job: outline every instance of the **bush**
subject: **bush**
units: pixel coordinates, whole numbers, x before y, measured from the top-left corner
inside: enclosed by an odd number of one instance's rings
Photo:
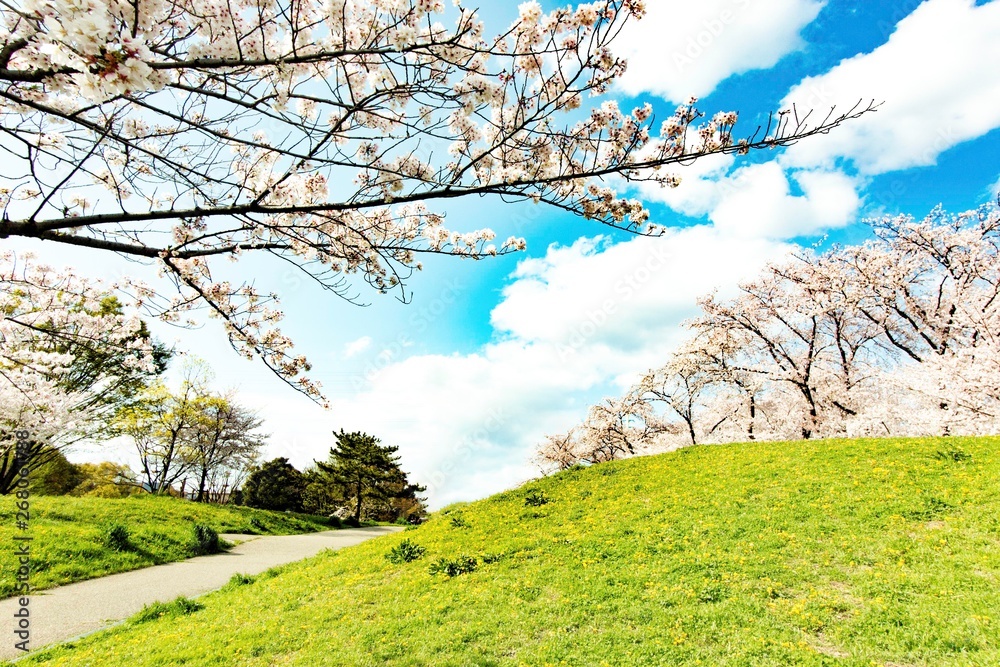
[[[946,461],[955,462],[968,462],[972,460],[972,455],[959,448],[953,448],[946,450],[940,450],[935,453],[935,458]]]
[[[462,555],[453,560],[449,560],[446,558],[439,558],[430,565],[429,571],[431,575],[443,574],[450,578],[460,575],[474,572],[478,566],[478,562],[476,558],[468,556]]]
[[[168,603],[159,602],[144,606],[142,610],[132,618],[132,623],[142,623],[159,619],[166,616],[171,617],[191,614],[204,608],[202,604],[184,597],[179,597]]]
[[[114,551],[122,552],[132,550],[132,545],[130,539],[130,532],[126,526],[118,523],[109,526],[106,530],[104,536],[104,542],[105,546]]]
[[[386,559],[395,564],[400,564],[412,562],[422,557],[426,552],[425,548],[412,542],[408,539],[405,539],[385,554]]]
[[[250,474],[243,486],[243,500],[247,506],[277,511],[302,511],[302,497],[305,486],[305,477],[284,458],[278,458],[267,462]]]
[[[253,584],[256,580],[256,576],[238,573],[232,576],[225,588],[230,589]]]
[[[343,525],[349,527],[353,528],[357,528],[361,526],[360,521],[356,518],[354,516],[350,516],[343,520]]]
[[[193,539],[191,547],[192,552],[196,555],[204,555],[217,553],[221,550],[219,537],[217,532],[209,526],[202,524],[195,524],[193,527]]]
[[[529,491],[525,498],[525,505],[530,506],[537,507],[548,503],[549,499],[545,495],[543,491],[535,490]]]
[[[329,524],[334,528],[339,529],[343,528],[344,524],[343,520],[335,514],[331,514],[328,519]]]
[[[268,532],[268,528],[259,518],[255,516],[250,518],[250,524],[253,529],[264,533]]]
[[[465,528],[469,527],[469,523],[460,516],[456,515],[450,518],[450,523],[452,527],[459,528]]]

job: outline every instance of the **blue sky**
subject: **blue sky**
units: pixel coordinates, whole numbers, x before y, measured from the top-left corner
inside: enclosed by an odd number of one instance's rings
[[[405,466],[429,487],[432,506],[481,497],[538,474],[527,459],[544,434],[567,429],[581,419],[592,401],[618,393],[648,367],[661,363],[685,334],[680,322],[694,314],[695,298],[716,287],[725,293],[798,245],[860,242],[867,236],[864,217],[902,213],[921,217],[939,203],[954,211],[970,209],[996,196],[1000,170],[1000,1],[940,0],[885,2],[834,0],[707,0],[697,3],[648,0],[649,16],[624,35],[618,51],[630,59],[630,72],[613,94],[625,109],[649,100],[663,118],[691,93],[700,96],[699,107],[708,112],[738,110],[747,132],[769,111],[792,104],[820,112],[873,98],[884,103],[877,113],[789,149],[699,162],[680,171],[684,181],[674,192],[644,187],[633,192],[649,203],[654,221],[672,228],[664,239],[638,239],[543,207],[478,199],[447,203],[448,225],[457,228],[492,227],[500,239],[516,233],[528,239],[526,253],[480,262],[433,257],[409,283],[411,303],[359,290],[367,308],[335,301],[273,265],[247,265],[262,286],[279,289],[287,316],[284,327],[311,361],[334,405],[327,413],[272,378],[261,365],[241,360],[227,347],[215,323],[193,333],[157,327],[160,336],[212,362],[220,387],[238,386],[246,402],[262,411],[272,436],[267,456],[288,456],[300,467],[326,455],[335,428],[362,429],[400,446]],[[493,2],[483,13],[490,34],[504,29],[516,15],[516,6]],[[136,268],[73,256],[74,261],[108,274]],[[77,457],[129,459],[125,449],[81,452]],[[63,256],[43,254],[53,264]]]

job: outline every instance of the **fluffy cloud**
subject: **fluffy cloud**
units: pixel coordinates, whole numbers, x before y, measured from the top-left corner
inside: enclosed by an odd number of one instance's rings
[[[686,215],[708,217],[720,232],[745,239],[758,238],[783,239],[815,235],[824,231],[845,226],[855,221],[861,201],[857,191],[860,182],[839,171],[819,169],[806,170],[786,169],[777,161],[749,165],[728,173],[732,157],[699,166],[700,161],[682,171],[682,183],[672,190],[644,185],[638,190],[647,201],[659,201]]]
[[[928,0],[900,22],[886,43],[871,52],[847,59],[825,74],[805,79],[789,92],[782,104],[821,110],[835,104],[842,107],[863,99],[885,100],[878,112],[848,123],[826,136],[813,137],[790,148],[786,156],[788,164],[799,166],[833,165],[838,158],[851,158],[862,172],[872,174],[934,164],[939,153],[1000,126],[1000,70],[996,65],[1000,60],[1000,1],[977,6],[974,0]]]
[[[687,335],[678,323],[695,312],[695,298],[718,287],[730,287],[756,273],[765,262],[782,256],[792,248],[786,244],[762,239],[740,239],[707,225],[674,231],[662,239],[638,238],[614,245],[600,239],[582,239],[568,247],[552,246],[543,257],[521,262],[491,316],[498,340],[469,355],[417,355],[387,366],[374,375],[367,390],[334,402],[333,413],[346,428],[368,430],[399,446],[404,464],[420,482],[430,485],[434,506],[502,490],[537,473],[527,462],[542,435],[568,428],[582,417],[588,405],[602,396],[617,393],[640,373],[664,360],[670,349]]]
[[[705,0],[686,3],[650,2],[645,19],[628,25],[616,44],[616,53],[629,59],[629,69],[620,85],[627,94],[650,92],[678,103],[691,95],[703,96],[712,92],[720,82],[732,75],[773,66],[784,56],[802,47],[801,30],[816,18],[824,3],[817,0],[772,0],[768,3],[749,0]]]
[[[746,238],[789,238],[814,235],[825,230],[846,226],[855,220],[860,203],[854,179],[835,171],[796,171],[790,178],[779,164],[771,162],[741,168],[718,184],[721,195],[717,204],[709,214],[716,227],[724,233]],[[801,195],[792,194],[793,181],[801,191]]]
[[[364,336],[362,337],[350,342],[345,345],[343,354],[345,358],[352,358],[368,349],[373,342],[371,336]]]

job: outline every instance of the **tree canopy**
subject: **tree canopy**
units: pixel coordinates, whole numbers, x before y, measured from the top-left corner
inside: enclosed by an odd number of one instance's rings
[[[364,516],[392,520],[423,512],[422,500],[418,495],[427,489],[410,482],[399,464],[398,447],[381,444],[379,438],[360,432],[347,432],[343,430],[335,434],[336,444],[331,448],[327,462],[316,462],[323,481],[338,491],[339,502],[351,507],[353,518],[359,522]]]
[[[780,146],[833,128],[874,108],[872,104],[818,114],[786,108],[738,138],[736,112],[701,113],[692,99],[661,121],[648,103],[623,111],[615,101],[589,102],[607,92],[627,66],[611,49],[625,21],[642,19],[642,0],[605,0],[544,13],[537,2],[522,3],[517,20],[491,37],[474,11],[437,0],[237,0],[221,5],[199,0],[136,3],[119,0],[30,0],[0,8],[5,27],[0,36],[0,100],[6,156],[0,167],[0,238],[23,237],[112,252],[151,263],[173,282],[178,294],[162,294],[135,280],[129,287],[133,300],[170,320],[199,307],[224,320],[231,343],[243,354],[258,357],[285,381],[317,399],[321,390],[304,375],[309,365],[278,327],[277,295],[257,291],[250,279],[226,280],[214,260],[259,254],[296,269],[329,291],[353,299],[355,276],[379,291],[400,290],[425,253],[481,258],[523,248],[518,237],[495,242],[495,231],[446,229],[442,205],[452,198],[494,196],[506,201],[533,201],[637,233],[657,233],[640,201],[622,196],[609,182],[678,184],[668,167],[709,155]]]

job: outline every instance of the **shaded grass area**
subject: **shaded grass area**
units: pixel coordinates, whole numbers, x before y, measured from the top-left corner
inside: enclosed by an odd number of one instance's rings
[[[482,501],[446,508],[417,529],[297,563],[260,577],[236,579],[221,591],[198,599],[200,609],[161,614],[28,657],[21,665],[247,665],[355,666],[634,665],[918,667],[1000,665],[1000,438],[950,438],[769,443],[691,448],[668,454],[571,470]]]
[[[138,496],[121,499],[59,497],[32,497],[28,532],[17,530],[15,497],[0,497],[0,543],[11,545],[15,535],[31,535],[31,584],[34,589],[43,589],[68,583],[188,558],[199,551],[194,544],[194,525],[207,526],[220,533],[289,534],[331,529],[326,518],[259,510],[243,507],[204,504],[168,497]],[[12,549],[5,549],[0,576],[0,597],[9,597],[15,590],[15,571],[18,566]]]

